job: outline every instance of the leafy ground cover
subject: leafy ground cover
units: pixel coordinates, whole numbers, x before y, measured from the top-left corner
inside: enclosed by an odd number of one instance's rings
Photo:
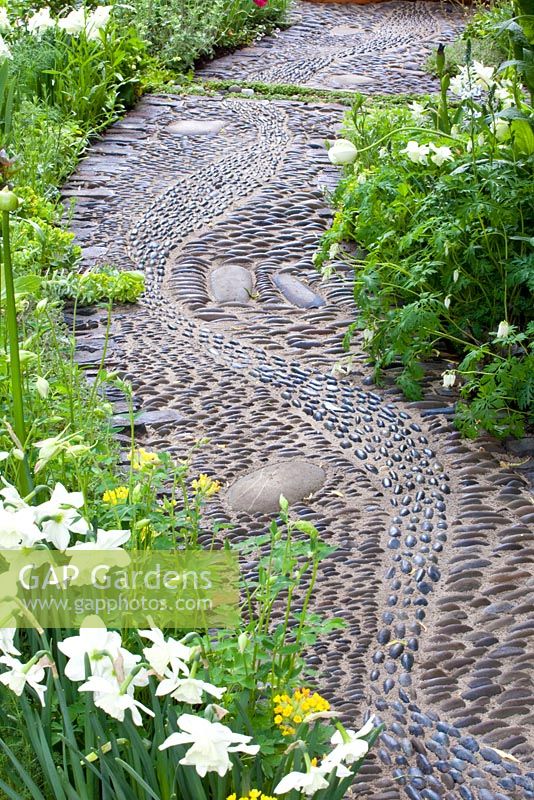
[[[361,315],[347,333],[347,346],[356,330],[361,330],[378,380],[388,366],[402,365],[398,382],[409,399],[421,397],[422,364],[441,352],[456,354],[454,367],[443,374],[444,386],[460,388],[457,425],[470,437],[485,429],[496,436],[521,435],[532,420],[534,397],[534,272],[533,205],[534,135],[532,58],[534,53],[534,7],[526,0],[477,21],[509,56],[497,67],[485,65],[473,58],[469,39],[464,41],[465,66],[449,70],[446,53],[438,53],[436,65],[442,84],[441,98],[385,110],[358,99],[347,116],[345,136],[329,150],[332,162],[348,166],[334,197],[336,216],[317,256],[317,264],[328,271],[330,261],[342,254],[343,242],[351,240],[361,247],[359,259],[348,257],[354,265],[354,293]]]

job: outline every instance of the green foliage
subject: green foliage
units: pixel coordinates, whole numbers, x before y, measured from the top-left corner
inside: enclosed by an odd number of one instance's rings
[[[344,240],[354,240],[365,252],[355,263],[355,298],[362,314],[346,336],[347,347],[357,329],[361,329],[378,378],[386,367],[402,366],[398,382],[409,399],[421,397],[422,364],[443,349],[459,356],[453,379],[463,380],[457,423],[468,436],[484,428],[497,436],[520,435],[532,415],[532,334],[534,275],[534,205],[532,191],[534,176],[534,139],[531,110],[508,66],[508,78],[501,78],[469,65],[452,82],[445,71],[443,82],[465,97],[457,107],[450,106],[444,93],[439,104],[414,105],[411,109],[370,110],[359,100],[348,117],[346,134],[359,150],[356,166],[349,167],[333,198],[338,210],[332,228],[326,235],[316,262],[323,267],[336,256]],[[511,328],[515,338],[496,333]]]
[[[165,66],[184,72],[200,58],[212,55],[216,49],[233,48],[249,42],[271,29],[283,20],[289,7],[289,0],[271,0],[266,7],[260,9],[250,0],[184,0],[178,4],[173,0],[135,0],[124,7],[125,18],[135,24],[140,35],[148,44],[151,52],[159,57]]]
[[[91,305],[104,301],[120,303],[135,303],[144,291],[144,274],[137,271],[122,271],[109,267],[98,271],[93,270],[83,273],[65,273],[54,280],[52,286],[56,288],[60,297],[76,301],[79,306]]]

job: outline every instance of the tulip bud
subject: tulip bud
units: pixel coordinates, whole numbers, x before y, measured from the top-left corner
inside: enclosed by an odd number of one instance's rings
[[[5,187],[0,193],[0,211],[5,212],[10,212],[14,211],[18,208],[19,202],[18,197],[12,192]]]
[[[328,151],[328,157],[331,163],[335,165],[345,165],[353,163],[356,159],[358,152],[356,147],[351,141],[344,139],[337,139]]]
[[[50,387],[48,382],[45,378],[38,376],[35,382],[35,387],[39,395],[44,399],[48,396]]]

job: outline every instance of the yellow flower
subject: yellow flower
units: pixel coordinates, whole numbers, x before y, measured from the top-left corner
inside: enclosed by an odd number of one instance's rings
[[[129,453],[128,458],[132,464],[132,468],[136,470],[142,470],[146,468],[151,468],[158,465],[160,463],[160,459],[157,453],[147,451],[143,448],[138,448],[138,449]]]
[[[192,487],[196,495],[197,494],[201,494],[207,497],[209,497],[220,491],[221,487],[220,482],[211,478],[207,474],[201,473],[198,478],[192,481]]]
[[[272,796],[268,796],[259,790],[255,789],[251,789],[248,795],[242,796],[238,799],[236,793],[233,793],[226,798],[226,800],[277,800],[277,798]]]
[[[330,709],[330,705],[326,699],[322,697],[316,692],[312,693],[310,689],[306,688],[294,690],[292,697],[286,694],[276,695],[273,699],[273,704],[274,722],[280,729],[281,733],[285,736],[291,735],[295,733],[294,725],[298,726],[301,722],[306,722],[306,718],[311,714],[327,711]]]
[[[129,491],[128,487],[124,486],[119,486],[114,489],[106,490],[103,494],[102,498],[104,503],[111,505],[116,505],[123,502],[127,500],[129,495]]]

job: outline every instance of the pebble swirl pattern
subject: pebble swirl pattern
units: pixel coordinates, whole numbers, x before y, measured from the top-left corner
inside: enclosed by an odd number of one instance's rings
[[[445,415],[424,416],[437,401],[406,405],[392,389],[371,391],[363,357],[356,354],[354,374],[340,381],[329,372],[342,351],[340,337],[357,312],[352,303],[349,275],[343,272],[321,284],[310,261],[330,213],[323,193],[337,175],[326,159],[322,142],[339,124],[344,110],[337,106],[208,98],[150,97],[108,131],[66,186],[64,195],[78,198],[72,224],[88,264],[106,262],[146,271],[147,299],[134,309],[118,309],[114,316],[108,365],[132,379],[141,410],[162,414],[158,424],[140,426],[140,442],[182,458],[199,437],[210,436],[210,448],[196,452],[194,466],[230,483],[264,465],[300,458],[323,468],[326,477],[320,489],[292,505],[294,513],[313,522],[336,550],[321,570],[316,608],[345,620],[347,628],[324,639],[309,657],[319,670],[322,691],[352,724],[371,708],[387,725],[375,754],[362,770],[355,796],[375,800],[514,800],[534,798],[532,732],[533,536],[534,509],[524,480],[499,460],[504,458],[493,441],[463,442]],[[253,297],[238,306],[215,299],[209,276],[224,265],[241,266],[253,276]],[[233,541],[266,529],[270,514],[232,510],[223,493],[209,508],[212,521],[231,522]],[[90,310],[78,321],[78,360],[90,371],[100,357],[105,323],[102,312]],[[273,279],[280,274],[297,278],[323,302],[309,309],[287,299]],[[394,4],[367,7],[371,26],[382,8],[402,9],[406,37],[417,31],[410,6],[423,10],[432,4]],[[317,6],[308,13],[337,26],[341,7]],[[186,120],[198,125],[196,135],[177,135],[173,126]]]

